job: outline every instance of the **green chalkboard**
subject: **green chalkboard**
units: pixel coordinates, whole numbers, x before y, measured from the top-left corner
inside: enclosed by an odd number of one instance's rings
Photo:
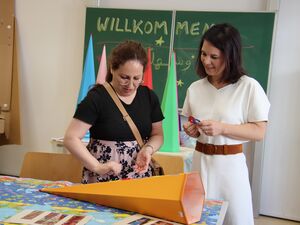
[[[152,52],[152,63],[153,85],[156,92],[161,100],[163,93],[164,85],[167,76],[171,34],[172,18],[172,11],[148,10],[111,9],[105,8],[87,8],[86,14],[85,35],[85,53],[87,48],[90,34],[93,36],[95,63],[95,71],[97,73],[104,43],[106,45],[107,57],[114,46],[115,46],[119,43],[129,39],[141,42],[145,48],[151,48]]]
[[[177,71],[178,89],[179,107],[182,107],[188,86],[194,81],[200,78],[195,74],[195,61],[198,54],[198,49],[200,40],[204,32],[213,24],[226,22],[231,24],[237,28],[241,33],[243,48],[243,56],[244,66],[249,76],[253,77],[260,82],[260,83],[266,92],[267,87],[271,47],[275,13],[245,12],[202,12],[180,11],[176,11],[176,19],[174,33],[174,48],[177,58]]]
[[[163,94],[168,70],[170,47],[170,43],[173,44],[173,48],[176,53],[177,62],[176,63],[178,86],[178,107],[182,107],[188,86],[194,81],[199,79],[195,72],[195,61],[200,40],[202,35],[212,24],[228,22],[235,26],[240,32],[242,37],[244,66],[249,76],[253,77],[258,80],[265,90],[267,90],[270,56],[275,15],[275,12],[216,12],[182,11],[140,10],[97,8],[87,8],[86,15],[85,40],[85,51],[86,51],[90,34],[93,34],[95,62],[95,70],[97,74],[103,46],[105,43],[108,55],[113,47],[119,43],[127,39],[133,39],[141,42],[145,48],[151,47],[152,51],[152,58],[153,86],[161,101]],[[172,18],[174,12],[175,18],[172,25]]]

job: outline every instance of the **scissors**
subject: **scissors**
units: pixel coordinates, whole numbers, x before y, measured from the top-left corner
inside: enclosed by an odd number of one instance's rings
[[[200,120],[193,117],[194,116],[189,116],[188,119],[189,122],[195,124],[200,123]]]

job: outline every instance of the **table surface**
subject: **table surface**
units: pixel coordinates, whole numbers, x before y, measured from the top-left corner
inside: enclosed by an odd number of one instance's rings
[[[86,224],[89,225],[100,224],[107,225],[111,225],[126,218],[131,215],[135,214],[135,213],[122,210],[85,202],[41,192],[39,190],[44,187],[52,188],[69,186],[74,185],[70,182],[66,181],[49,181],[25,178],[19,178],[7,176],[0,176],[0,222],[26,209],[36,209],[46,211],[53,211],[66,214],[85,215],[89,215],[93,218]],[[226,202],[213,200],[206,200],[200,221],[194,224],[217,225],[222,224],[226,212],[227,204]]]

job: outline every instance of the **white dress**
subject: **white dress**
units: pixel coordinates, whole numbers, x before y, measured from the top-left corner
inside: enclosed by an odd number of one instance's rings
[[[206,78],[196,81],[188,88],[182,112],[186,117],[191,115],[201,120],[214,120],[230,124],[243,124],[249,122],[267,121],[270,104],[264,91],[258,82],[254,79],[247,76],[242,76],[238,82],[226,86],[220,89],[216,89]],[[201,177],[206,193],[206,199],[222,199],[229,202],[229,204],[225,219],[224,224],[229,225],[254,225],[252,206],[251,191],[245,157],[243,153],[231,155],[208,155],[195,151],[193,158],[192,171],[200,171]],[[208,136],[201,134],[197,140],[202,143],[208,143],[218,145],[225,145],[241,144],[247,141],[237,140],[220,135],[216,136]]]

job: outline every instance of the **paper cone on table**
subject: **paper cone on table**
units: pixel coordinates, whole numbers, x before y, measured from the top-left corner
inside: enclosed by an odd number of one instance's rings
[[[101,84],[102,84],[106,81],[107,69],[106,52],[106,47],[104,44],[102,52],[101,59],[99,66],[97,77],[96,83]]]
[[[161,106],[165,118],[162,123],[163,124],[164,138],[164,142],[159,151],[164,152],[179,152],[180,148],[179,139],[178,108],[177,87],[176,64],[176,59],[174,51],[171,57],[171,61],[170,65],[167,79],[166,84],[164,90]]]
[[[194,223],[200,220],[204,202],[204,189],[198,172],[193,172],[191,173],[184,173],[177,175],[156,176],[152,177],[138,179],[122,180],[89,184],[84,184],[60,188],[43,188],[41,191],[63,196],[79,200],[82,200],[111,207],[118,208],[168,220],[185,224],[189,224]]]
[[[152,77],[152,73],[151,56],[151,48],[148,48],[147,53],[147,58],[148,60],[144,74],[144,78],[143,78],[144,80],[143,85],[148,87],[148,88],[152,90],[153,88]]]
[[[95,74],[94,61],[93,42],[92,35],[90,35],[89,43],[88,44],[88,48],[86,54],[83,71],[80,89],[79,92],[77,102],[78,105],[86,96],[91,87],[95,84]]]
[[[82,77],[81,84],[77,100],[77,105],[85,98],[88,92],[93,86],[95,83],[95,75],[94,60],[93,41],[92,35],[91,33],[89,40],[88,46],[85,59]],[[88,140],[90,138],[90,134],[88,130],[87,132],[84,137],[84,138]]]

